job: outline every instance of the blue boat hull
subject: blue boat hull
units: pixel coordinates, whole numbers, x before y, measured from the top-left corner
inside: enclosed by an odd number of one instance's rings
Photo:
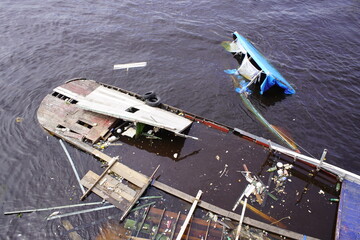
[[[246,54],[251,57],[251,61],[257,63],[253,65],[260,70],[265,76],[260,86],[260,93],[262,94],[270,88],[275,85],[276,85],[284,89],[284,94],[294,94],[295,90],[292,87],[282,75],[268,62],[265,58],[247,39],[236,32],[233,33],[234,41],[237,46],[237,51],[233,53],[237,56],[237,54]],[[234,57],[239,61],[240,65],[243,57]]]

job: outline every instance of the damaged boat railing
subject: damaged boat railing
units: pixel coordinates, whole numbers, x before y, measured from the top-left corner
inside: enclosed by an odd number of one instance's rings
[[[295,152],[289,149],[287,149],[279,145],[269,142],[269,147],[270,149],[281,153],[293,158],[295,160],[300,160],[309,163],[313,165],[318,169],[322,169],[337,175],[341,181],[344,179],[360,184],[360,176],[341,168],[324,162],[325,154],[326,156],[327,149],[324,150],[322,157],[320,160]]]

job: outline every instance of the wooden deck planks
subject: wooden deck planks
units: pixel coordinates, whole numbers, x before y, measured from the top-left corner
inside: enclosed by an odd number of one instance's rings
[[[244,219],[244,223],[249,225],[255,227],[287,237],[294,239],[303,239],[306,237],[307,240],[313,240],[318,239],[309,236],[305,236],[301,234],[281,228],[265,223],[246,217]],[[200,201],[198,205],[200,207],[207,210],[219,215],[229,218],[236,221],[239,221],[240,215],[226,210],[204,201]],[[194,197],[171,187],[158,181],[154,181],[153,186],[163,191],[173,195],[183,200],[191,203],[194,199]]]
[[[70,137],[74,137],[78,139],[86,138],[90,140],[94,143],[98,141],[102,137],[106,134],[116,121],[118,119],[108,116],[102,115],[95,113],[83,110],[79,108],[74,104],[67,103],[63,100],[50,95],[45,97],[45,98],[38,112],[38,118],[40,123],[47,129],[52,132],[57,131],[57,126],[62,126],[72,131],[68,134],[64,132],[63,133],[59,132],[60,133]],[[89,127],[84,126],[79,123],[83,122],[89,125]],[[75,135],[80,133],[81,137]]]
[[[130,203],[134,198],[131,189],[127,186],[118,182],[110,181],[111,176],[105,174],[104,179],[106,178],[108,180],[101,184],[101,182],[95,186],[92,190],[95,193],[115,206],[123,211],[126,210]],[[90,188],[95,182],[98,178],[100,176],[90,170],[81,180],[81,184],[85,187]],[[125,191],[114,191],[117,187]]]
[[[145,175],[138,172],[134,170],[119,162],[116,162],[112,168],[112,171],[140,188],[142,188],[147,184],[148,180],[148,179]],[[112,158],[109,156],[98,150],[94,149],[90,152],[94,155],[107,162],[110,162]]]
[[[179,233],[182,225],[184,222],[187,216],[186,214],[180,214],[178,221],[175,228],[175,224],[178,213],[173,212],[169,211],[166,211],[161,222],[160,222],[163,209],[151,208],[148,215],[147,219],[144,223],[152,223],[149,225],[154,225],[156,226],[160,224],[158,235],[159,234],[163,233],[164,235],[169,237],[173,232],[167,230],[171,229],[175,229],[174,234],[173,240],[174,240]],[[208,221],[200,218],[192,218],[191,233],[189,237],[191,239],[198,239],[202,237],[205,238],[207,227],[210,223]],[[209,233],[210,239],[220,239],[222,232],[222,225],[212,222],[211,226],[211,230]],[[185,234],[181,237],[184,239],[188,236]],[[190,226],[189,224],[186,229],[188,230]]]
[[[360,210],[359,206],[360,198],[360,185],[356,183],[346,180],[344,180],[342,186],[341,194],[340,197],[340,201],[338,209],[338,213],[336,231],[336,240],[349,239],[360,239]]]
[[[61,86],[62,87],[68,90],[83,96],[85,96],[87,95],[97,88],[99,85],[96,81],[90,80],[79,80],[75,81],[71,81]],[[80,83],[82,84],[79,84]]]

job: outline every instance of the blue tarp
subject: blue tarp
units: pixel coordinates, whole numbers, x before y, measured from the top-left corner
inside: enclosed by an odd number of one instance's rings
[[[260,87],[260,93],[262,94],[274,85],[276,85],[284,89],[284,94],[294,94],[295,90],[291,86],[280,73],[276,70],[254,46],[245,38],[235,31],[233,34],[236,36],[235,42],[239,47],[240,49],[244,48],[247,52],[258,65],[261,69],[266,75],[266,77]]]

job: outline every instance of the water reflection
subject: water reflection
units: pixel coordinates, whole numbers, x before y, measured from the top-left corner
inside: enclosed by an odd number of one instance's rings
[[[144,133],[138,137],[133,137],[133,138],[125,136],[119,135],[119,141],[131,146],[162,156],[170,158],[175,161],[185,160],[188,157],[198,154],[202,150],[200,149],[196,150],[189,153],[182,153],[183,148],[186,140],[186,138],[174,135],[174,133],[164,130],[160,129],[155,135],[145,134],[149,131],[150,127],[147,126],[144,130],[145,135]],[[188,133],[189,129],[187,129],[184,134]]]

